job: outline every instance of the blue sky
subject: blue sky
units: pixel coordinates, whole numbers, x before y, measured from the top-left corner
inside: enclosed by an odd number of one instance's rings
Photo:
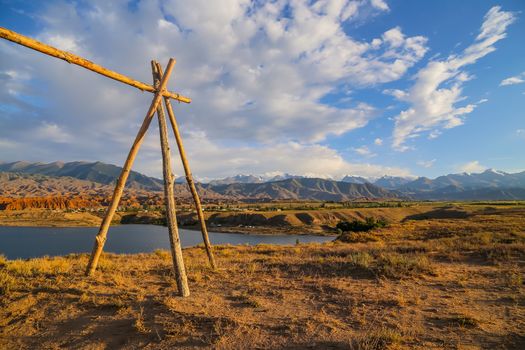
[[[303,2],[299,1],[252,2],[240,0],[191,2],[179,1],[89,1],[0,1],[0,26],[28,35],[144,81],[150,81],[149,61],[154,58],[165,64],[170,56],[178,61],[169,89],[193,97],[193,104],[175,106],[194,173],[201,178],[216,178],[240,173],[265,174],[289,173],[338,178],[348,174],[369,176],[394,175],[436,176],[461,171],[478,172],[490,167],[511,172],[525,170],[525,44],[524,1],[384,1],[380,0]],[[121,165],[147,108],[151,96],[22,47],[4,41],[0,43],[0,79],[5,88],[0,91],[0,161],[100,160]],[[150,175],[159,175],[161,168],[156,125],[152,125],[135,168]]]

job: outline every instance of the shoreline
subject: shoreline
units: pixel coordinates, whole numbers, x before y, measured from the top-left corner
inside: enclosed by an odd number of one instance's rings
[[[322,225],[312,222],[304,223],[300,221],[289,223],[284,221],[273,222],[271,218],[261,218],[261,213],[251,213],[239,218],[237,213],[221,213],[207,212],[207,227],[209,232],[242,234],[283,235],[298,235],[335,236],[336,232],[327,225]],[[69,212],[54,210],[39,209],[35,210],[0,211],[0,226],[11,227],[100,227],[102,213],[82,212]],[[139,213],[117,212],[111,226],[136,224],[165,226],[161,224],[163,219],[160,213]],[[193,213],[181,213],[177,218],[179,228],[189,230],[200,231],[200,227]]]
[[[287,211],[243,211],[219,212],[209,211],[205,212],[207,227],[210,232],[246,234],[281,235],[298,235],[334,236],[338,233],[335,229],[337,224],[343,221],[363,220],[369,217],[383,220],[391,224],[404,222],[408,220],[420,220],[426,218],[447,219],[480,214],[501,212],[507,210],[513,211],[525,208],[525,206],[493,207],[489,205],[483,207],[467,203],[459,205],[438,206],[432,205],[422,205],[398,208],[391,208],[325,209],[321,210],[311,209]],[[102,220],[103,212],[96,212],[82,211],[69,212],[58,210],[34,209],[35,210],[0,211],[0,226],[19,227],[98,227]],[[134,224],[156,225],[163,224],[165,220],[160,212],[138,211],[140,212],[117,212],[111,226]],[[191,212],[181,212],[176,216],[180,229],[200,231],[196,214]]]
[[[266,226],[258,227],[254,227],[246,228],[249,230],[239,230],[239,227],[218,227],[208,227],[208,233],[215,233],[237,234],[248,235],[264,235],[268,236],[277,235],[302,236],[338,237],[337,233],[321,233],[317,231],[300,230],[300,232],[297,232],[283,228],[270,227]],[[39,228],[98,228],[100,225],[59,225],[50,223],[39,225],[19,223],[17,224],[7,224],[0,222],[0,227],[16,227]],[[125,224],[119,223],[117,224],[113,224],[109,227],[119,226],[138,225],[147,225],[167,227],[163,225],[143,223],[127,223]],[[201,232],[200,228],[195,226],[178,226],[179,229]]]

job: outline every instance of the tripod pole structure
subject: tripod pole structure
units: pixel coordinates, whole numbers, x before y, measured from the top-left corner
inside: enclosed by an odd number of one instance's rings
[[[185,173],[187,182],[194,200],[203,240],[210,265],[213,270],[217,268],[208,234],[205,220],[199,196],[195,185],[182,141],[182,138],[179,131],[177,122],[172,108],[170,98],[164,97],[165,104],[178,147],[181,159]],[[162,75],[162,68],[158,62],[156,64],[158,72]]]
[[[167,224],[169,233],[170,246],[175,273],[176,280],[179,292],[182,297],[188,297],[190,294],[182,252],[180,239],[177,222],[175,198],[174,193],[174,178],[171,167],[171,158],[168,138],[167,125],[162,103],[159,103],[157,107],[157,115],[159,124],[160,140],[162,156],[164,185],[165,204]],[[159,83],[162,76],[157,68],[156,61],[151,61],[154,84]]]
[[[138,132],[125,162],[121,173],[115,187],[111,202],[107,210],[104,218],[99,229],[85,274],[88,276],[92,275],[95,271],[106,240],[108,230],[121,198],[128,177],[133,163],[157,108],[161,102],[163,90],[165,91],[167,83],[175,64],[175,60],[171,58],[162,79],[151,103],[141,127]]]

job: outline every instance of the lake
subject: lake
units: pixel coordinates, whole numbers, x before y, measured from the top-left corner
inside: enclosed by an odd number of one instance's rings
[[[23,259],[47,255],[51,256],[64,255],[72,253],[90,253],[93,246],[95,237],[99,227],[15,227],[0,226],[0,254],[4,255],[9,259]],[[163,226],[149,225],[120,225],[110,227],[104,251],[108,252],[129,254],[134,253],[151,252],[157,249],[169,249],[168,228]],[[265,244],[290,245],[295,244],[297,240],[302,243],[331,241],[334,237],[326,237],[310,235],[267,235],[222,233],[208,232],[212,244],[228,244],[237,245],[246,244],[250,245]],[[182,245],[184,247],[194,246],[202,242],[201,231],[179,229]]]

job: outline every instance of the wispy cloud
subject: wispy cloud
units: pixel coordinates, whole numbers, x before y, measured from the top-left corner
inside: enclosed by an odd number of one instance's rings
[[[433,167],[433,166],[436,161],[436,159],[431,159],[433,160],[423,161],[418,161],[417,164],[425,168],[429,168]]]
[[[387,3],[383,0],[371,0],[371,2],[372,6],[378,9],[385,11],[389,11],[389,7]]]
[[[33,136],[40,139],[50,142],[57,143],[68,143],[72,141],[73,137],[61,127],[54,123],[42,122],[34,131]]]
[[[383,140],[381,138],[377,138],[374,140],[374,144],[378,146],[381,146],[383,144]]]
[[[506,29],[515,19],[514,13],[504,11],[498,6],[493,6],[485,16],[479,33],[474,42],[459,54],[450,55],[446,60],[432,60],[416,74],[416,82],[408,91],[394,90],[386,90],[384,92],[410,104],[410,108],[403,111],[395,117],[395,126],[393,134],[393,148],[400,151],[410,149],[406,144],[407,140],[417,137],[423,132],[431,131],[431,135],[438,135],[440,130],[453,128],[463,124],[463,117],[475,110],[476,104],[456,105],[463,100],[462,89],[464,83],[472,78],[462,68],[473,63],[497,49],[493,46],[500,40],[506,37]]]
[[[17,143],[17,142],[4,138],[0,138],[0,147],[8,149],[7,148],[11,149],[15,148],[19,146]]]
[[[364,157],[373,157],[377,155],[378,154],[373,153],[366,145],[363,145],[363,146],[351,149],[357,154]]]
[[[505,86],[512,85],[521,84],[525,82],[525,72],[522,72],[522,73],[515,76],[510,77],[505,79],[501,81],[500,86]]]
[[[478,173],[483,171],[488,168],[484,166],[479,163],[479,161],[475,160],[474,161],[468,162],[460,166],[458,169],[463,172],[470,173]]]

